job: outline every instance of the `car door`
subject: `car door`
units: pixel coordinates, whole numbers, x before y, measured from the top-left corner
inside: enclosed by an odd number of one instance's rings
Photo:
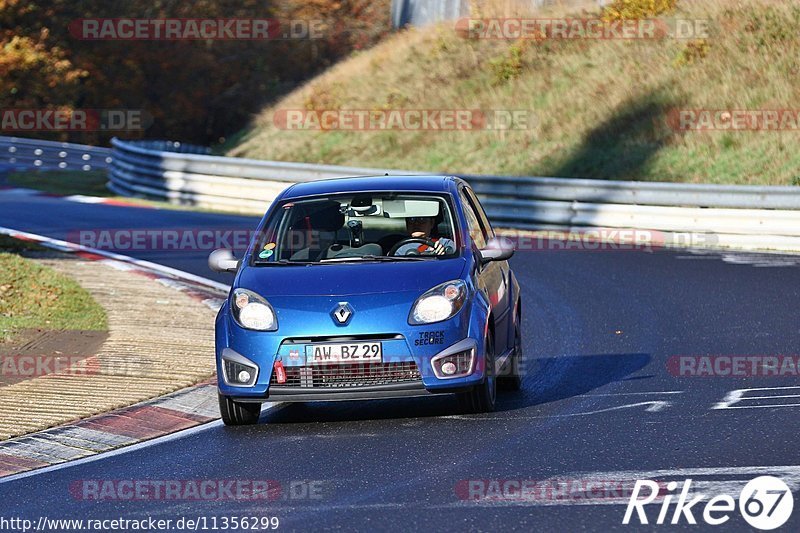
[[[509,315],[508,308],[507,273],[504,272],[503,267],[508,268],[506,262],[498,262],[494,261],[478,267],[477,279],[480,290],[484,291],[490,302],[495,323],[495,354],[501,354],[507,349],[508,343]],[[469,187],[463,186],[460,191],[461,198],[471,237],[477,248],[481,249],[486,247],[488,240],[495,236],[478,201]]]

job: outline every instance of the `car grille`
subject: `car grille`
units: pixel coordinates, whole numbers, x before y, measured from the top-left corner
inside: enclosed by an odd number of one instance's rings
[[[271,378],[271,385],[278,387],[327,388],[350,388],[420,381],[421,379],[416,363],[412,362],[384,363],[370,363],[323,365],[296,367],[285,367],[286,383],[278,383],[274,368]]]

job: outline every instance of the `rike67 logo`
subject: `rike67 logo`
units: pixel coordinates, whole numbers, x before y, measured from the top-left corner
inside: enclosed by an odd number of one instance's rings
[[[716,526],[726,523],[737,508],[735,497],[728,494],[720,494],[707,499],[709,495],[700,493],[696,494],[691,493],[692,479],[686,479],[682,485],[670,520],[669,511],[679,483],[673,480],[665,485],[649,480],[637,480],[629,500],[622,524],[630,524],[635,511],[639,524],[650,524],[644,506],[661,498],[661,506],[655,524],[697,524],[695,513],[701,514],[703,521],[707,524]],[[764,530],[773,530],[785,524],[791,515],[793,508],[793,495],[786,483],[778,478],[770,476],[760,476],[748,482],[741,491],[738,498],[738,511],[747,523],[755,529]],[[706,500],[705,506],[697,505]]]

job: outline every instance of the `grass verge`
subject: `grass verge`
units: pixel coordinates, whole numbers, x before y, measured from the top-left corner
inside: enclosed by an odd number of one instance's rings
[[[679,0],[675,9],[658,16],[670,20],[706,21],[709,33],[698,38],[509,40],[464,38],[451,23],[399,32],[379,45],[339,63],[259,114],[249,129],[226,146],[229,155],[265,159],[441,172],[579,177],[602,179],[773,185],[800,185],[800,151],[794,150],[800,131],[686,131],[674,127],[675,110],[798,110],[800,87],[796,80],[800,65],[800,4],[770,0],[709,0],[701,2]],[[293,130],[282,129],[276,118],[291,110],[460,110],[530,110],[535,118],[528,129],[461,131],[402,130],[360,131],[345,128]],[[596,7],[571,14],[578,19],[603,16]],[[569,13],[536,12],[533,17],[565,16]]]
[[[21,254],[46,250],[36,245],[0,235],[0,342],[8,341],[18,332],[28,329],[74,330],[107,330],[106,313],[87,291],[70,278],[25,258]]]

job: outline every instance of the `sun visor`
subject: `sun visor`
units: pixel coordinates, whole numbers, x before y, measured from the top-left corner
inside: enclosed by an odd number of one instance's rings
[[[384,200],[383,205],[383,211],[391,218],[424,217],[434,217],[438,215],[440,210],[440,205],[438,201],[434,200]]]

